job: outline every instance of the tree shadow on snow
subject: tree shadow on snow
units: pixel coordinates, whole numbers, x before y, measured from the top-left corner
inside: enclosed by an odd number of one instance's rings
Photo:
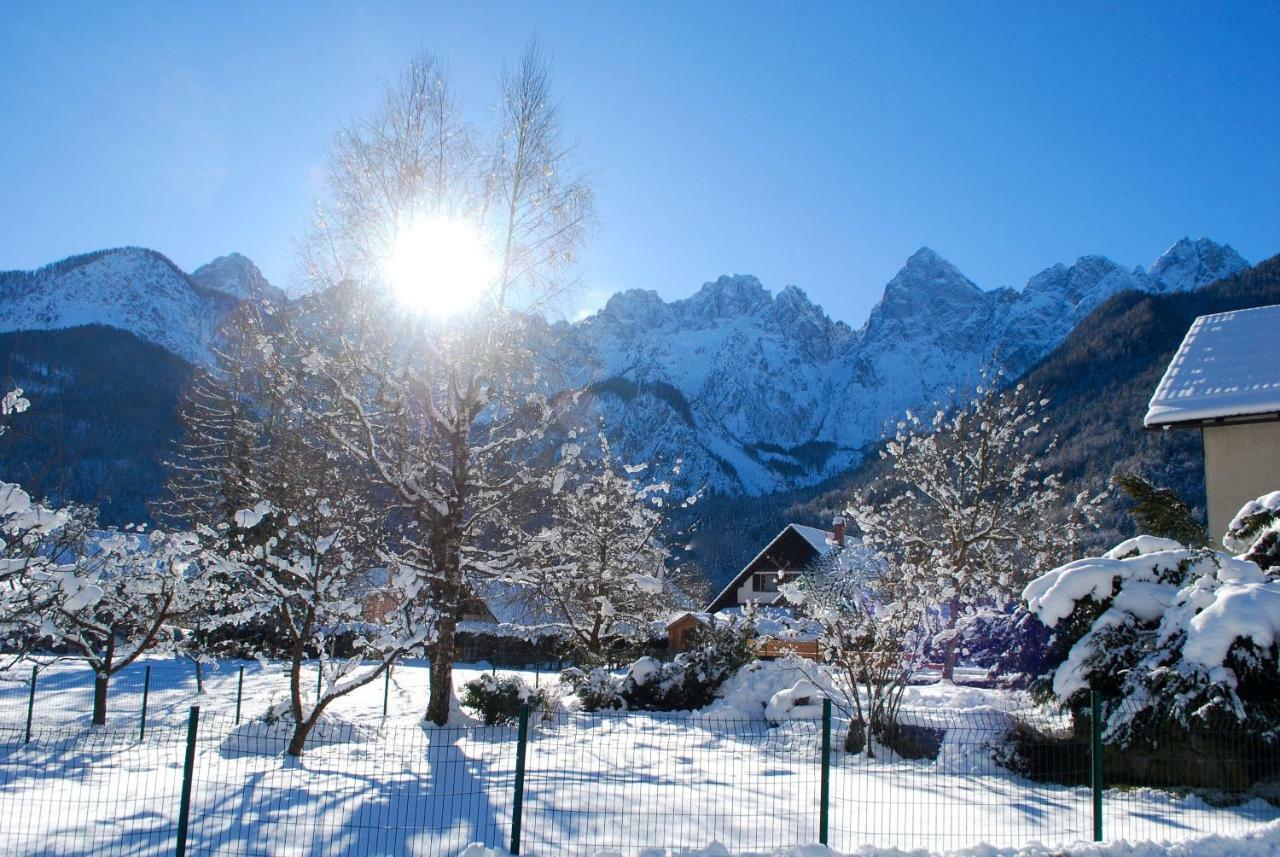
[[[197,783],[193,803],[192,840],[195,851],[249,850],[264,853],[284,847],[291,853],[301,855],[377,855],[456,851],[473,840],[499,846],[504,836],[504,811],[491,802],[496,793],[510,797],[511,778],[506,771],[488,771],[483,761],[468,757],[459,744],[464,732],[425,729],[425,743],[403,753],[367,752],[358,747],[332,752],[311,752],[298,761],[273,756],[265,769],[263,759],[246,760],[244,766],[260,770],[222,772],[217,783]]]

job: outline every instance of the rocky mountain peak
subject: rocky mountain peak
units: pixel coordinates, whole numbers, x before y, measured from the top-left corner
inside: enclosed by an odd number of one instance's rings
[[[683,301],[675,302],[706,318],[722,318],[748,315],[772,301],[770,294],[755,276],[747,275],[723,275],[714,281],[705,283],[694,295]]]
[[[923,247],[911,256],[891,281],[886,285],[885,294],[925,293],[932,297],[939,297],[947,295],[968,296],[981,293],[980,289],[950,262],[929,248]]]
[[[164,255],[144,248],[126,247],[73,256],[34,271],[0,273],[0,330],[54,330],[94,324],[125,330],[194,364],[210,361],[209,343],[228,312],[245,296],[265,293],[278,295],[248,258],[234,254],[218,259],[189,276]]]
[[[1198,288],[1216,280],[1239,272],[1248,267],[1246,260],[1229,245],[1218,243],[1204,237],[1194,240],[1184,237],[1167,249],[1150,267],[1147,273],[1162,286],[1161,291],[1184,291]]]
[[[251,260],[239,253],[234,252],[216,258],[192,272],[190,277],[198,286],[228,295],[239,300],[252,298],[269,297],[274,299],[282,297],[283,293],[270,284]]]
[[[667,305],[655,290],[630,289],[622,292],[617,292],[609,298],[604,307],[595,318],[611,320],[623,325],[652,326],[660,323],[666,314]],[[587,322],[594,322],[593,318],[589,317]]]
[[[947,260],[929,248],[923,247],[908,258],[904,265],[885,287],[882,299],[872,312],[867,325],[873,327],[887,319],[920,318],[935,318],[957,310],[966,312],[987,301],[984,292]]]

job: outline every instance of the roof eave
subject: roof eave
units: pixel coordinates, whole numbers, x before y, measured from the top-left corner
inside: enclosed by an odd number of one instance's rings
[[[1144,430],[1151,431],[1173,429],[1193,429],[1229,425],[1240,425],[1273,422],[1280,421],[1280,411],[1253,414],[1244,414],[1225,416],[1198,418],[1183,420],[1171,420],[1144,424]]]

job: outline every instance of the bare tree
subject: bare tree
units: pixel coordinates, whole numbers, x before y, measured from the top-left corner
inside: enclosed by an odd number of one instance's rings
[[[900,576],[860,547],[846,547],[828,556],[794,582],[782,585],[781,589],[800,614],[817,622],[822,656],[831,669],[837,704],[850,716],[850,728],[844,743],[847,752],[876,753],[876,743],[890,743],[897,725],[897,714],[905,691],[924,654],[926,643],[925,608],[912,581]]]
[[[395,560],[431,581],[427,595],[439,619],[430,644],[432,674],[428,718],[442,725],[450,713],[456,626],[477,577],[501,577],[502,510],[538,479],[521,468],[519,450],[539,438],[547,423],[547,402],[537,394],[544,385],[532,358],[532,320],[511,311],[536,308],[571,282],[572,264],[593,217],[588,185],[573,176],[569,150],[561,144],[545,58],[531,45],[516,72],[503,76],[502,126],[492,155],[475,146],[480,137],[462,122],[441,65],[429,57],[414,64],[369,119],[348,128],[335,143],[330,171],[330,196],[303,248],[307,277],[324,289],[298,317],[290,334],[309,374],[289,391],[307,400],[306,411],[333,448],[359,462],[393,498],[403,522]],[[498,275],[474,309],[443,322],[408,315],[388,299],[383,264],[414,220],[443,215],[472,223],[495,247]]]
[[[502,232],[501,269],[497,302],[501,308],[518,291],[521,306],[539,305],[558,296],[571,284],[564,279],[577,261],[577,252],[594,223],[594,190],[583,176],[575,175],[571,149],[563,142],[558,108],[552,100],[550,65],[537,42],[530,40],[515,68],[504,68],[501,80],[501,124],[488,190]]]
[[[864,547],[887,560],[895,575],[911,582],[938,625],[931,643],[943,652],[945,680],[953,679],[960,636],[967,621],[984,610],[1003,610],[1013,603],[1034,570],[1079,551],[1082,531],[1096,525],[1097,497],[1087,494],[1067,497],[1058,474],[1045,472],[1026,441],[1045,427],[1044,401],[1030,397],[1021,385],[1007,392],[979,388],[976,398],[951,410],[939,408],[929,421],[909,412],[880,455],[891,465],[878,488],[879,497],[855,496],[847,512],[860,528]]]
[[[43,596],[41,634],[50,645],[65,647],[83,657],[95,673],[93,715],[94,726],[106,724],[109,680],[159,642],[171,642],[166,626],[200,598],[199,577],[194,570],[200,560],[201,545],[194,533],[154,530],[92,531],[92,519],[81,519],[85,539],[80,553],[57,566],[43,569],[34,581]]]
[[[169,512],[198,524],[209,553],[220,559],[205,565],[200,582],[220,597],[215,605],[198,605],[190,618],[200,631],[223,628],[261,637],[262,654],[283,650],[289,679],[289,700],[266,716],[293,723],[288,754],[300,755],[311,731],[333,701],[376,679],[404,654],[419,649],[432,630],[432,607],[422,595],[424,582],[381,551],[390,530],[386,509],[361,463],[335,449],[322,429],[326,415],[307,409],[331,404],[315,392],[320,356],[303,336],[315,336],[320,313],[314,300],[277,307],[245,307],[224,332],[214,368],[198,375],[180,406],[185,433],[171,467]],[[382,611],[376,624],[367,623],[366,601],[375,588]],[[314,658],[324,680],[317,686],[303,676],[303,663]],[[326,334],[340,341],[344,331],[324,326]]]

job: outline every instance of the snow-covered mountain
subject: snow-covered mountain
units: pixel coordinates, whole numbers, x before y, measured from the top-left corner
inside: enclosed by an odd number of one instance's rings
[[[1182,239],[1145,270],[1125,268],[1100,256],[1085,256],[1069,266],[1057,264],[1033,276],[1022,289],[983,290],[935,252],[923,248],[907,260],[859,330],[832,319],[793,285],[773,295],[754,277],[734,274],[706,284],[689,298],[667,302],[651,291],[634,290],[614,295],[599,313],[573,324],[560,323],[550,330],[554,362],[565,369],[564,386],[589,389],[580,425],[601,417],[621,456],[630,461],[682,462],[683,480],[729,494],[758,494],[813,485],[856,464],[892,421],[905,411],[948,399],[976,383],[984,367],[998,367],[1017,377],[1050,351],[1095,307],[1123,289],[1159,293],[1192,290],[1247,266],[1234,249],[1206,240]],[[284,298],[245,257],[230,253],[187,275],[161,253],[127,247],[76,256],[35,271],[0,273],[0,332],[62,329],[94,324],[124,330],[191,363],[207,362],[213,332],[239,300],[256,295]]]
[[[760,494],[815,484],[850,467],[903,411],[950,399],[977,384],[984,368],[999,368],[1016,378],[1051,350],[1095,307],[1124,289],[1160,293],[1194,289],[1248,266],[1232,248],[1207,240],[1179,240],[1147,269],[1128,269],[1100,256],[1085,256],[1069,266],[1055,265],[1032,277],[1022,289],[983,290],[927,247],[907,259],[860,330],[832,320],[793,285],[772,296],[754,277],[737,275],[708,283],[690,298],[665,303],[652,291],[631,291],[615,295],[600,312],[574,325],[565,338],[585,368],[579,382],[594,382],[594,405],[623,456],[634,460],[683,460],[683,474],[691,482],[729,493]]]
[[[251,261],[237,254],[221,257],[188,275],[160,253],[142,248],[120,248],[75,256],[34,271],[0,272],[0,332],[27,330],[53,330],[96,324],[126,330],[193,363],[208,361],[211,337],[228,312],[243,298],[260,293],[278,296],[279,292],[269,285]]]

